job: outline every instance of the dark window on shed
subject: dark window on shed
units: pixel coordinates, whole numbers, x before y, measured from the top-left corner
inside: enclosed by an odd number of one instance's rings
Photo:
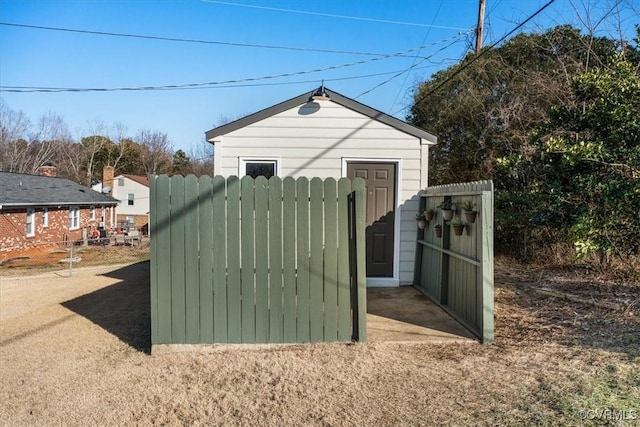
[[[265,162],[246,162],[245,165],[246,169],[245,171],[246,175],[256,178],[259,176],[263,176],[268,179],[276,175],[276,161],[267,161]]]

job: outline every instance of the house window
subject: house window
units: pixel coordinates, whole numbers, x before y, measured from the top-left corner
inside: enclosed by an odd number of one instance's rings
[[[118,181],[118,186],[124,186],[124,178],[119,178]]]
[[[106,215],[106,209],[103,205],[101,209],[101,214],[100,227],[105,227]]]
[[[129,193],[128,196],[128,204],[129,206],[133,206],[134,204],[134,195],[133,193]]]
[[[35,210],[31,208],[27,209],[26,220],[26,235],[27,237],[31,237],[35,236]]]
[[[79,228],[80,226],[80,212],[79,207],[70,207],[69,210],[69,229],[71,230],[75,230]]]
[[[96,211],[95,206],[91,205],[90,208],[90,214],[89,218],[91,221],[95,221],[96,217]]]
[[[274,176],[280,176],[279,165],[279,160],[275,159],[240,159],[240,167],[239,176],[249,176],[256,178],[259,176],[263,176],[268,179]]]
[[[42,226],[44,227],[48,227],[49,216],[48,213],[48,208],[43,208],[42,215]]]

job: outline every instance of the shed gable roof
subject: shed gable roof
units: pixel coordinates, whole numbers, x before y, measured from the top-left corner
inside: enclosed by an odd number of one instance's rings
[[[116,205],[118,200],[100,193],[71,181],[67,179],[25,174],[5,172],[0,172],[0,205],[8,207],[33,206],[74,205]]]
[[[329,97],[329,101],[321,101],[324,102],[332,102],[357,112],[412,136],[424,139],[431,144],[437,143],[437,137],[421,129],[389,115],[330,90],[324,87],[324,91]],[[215,137],[229,133],[293,108],[309,102],[312,96],[317,90],[303,94],[250,115],[210,130],[205,133],[206,140],[212,142]]]

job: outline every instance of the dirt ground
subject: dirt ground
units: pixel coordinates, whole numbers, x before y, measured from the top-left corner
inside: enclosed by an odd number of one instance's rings
[[[252,350],[220,347],[207,352],[187,352],[150,355],[148,262],[127,266],[76,270],[73,279],[52,272],[36,277],[0,277],[0,425],[30,425],[384,425],[640,425],[640,285],[610,283],[592,273],[569,269],[528,270],[503,263],[496,266],[496,339],[494,345],[411,343],[325,344],[257,347]]]

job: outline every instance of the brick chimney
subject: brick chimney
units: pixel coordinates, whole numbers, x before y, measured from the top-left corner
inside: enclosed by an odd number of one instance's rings
[[[57,175],[57,170],[56,166],[52,163],[51,162],[47,162],[40,166],[40,167],[38,171],[40,176],[49,177],[56,177]]]
[[[104,166],[103,169],[103,176],[102,189],[104,189],[108,187],[110,189],[108,193],[110,197],[113,193],[114,177],[114,167],[112,166]]]

